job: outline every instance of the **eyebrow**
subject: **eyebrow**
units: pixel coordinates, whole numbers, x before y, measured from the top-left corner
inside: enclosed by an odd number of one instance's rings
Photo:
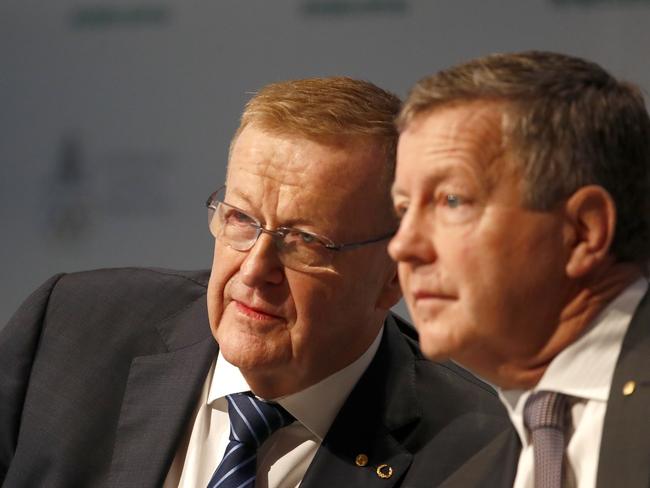
[[[231,189],[227,186],[226,186],[229,198],[230,197],[235,196],[245,201],[246,203],[250,203],[251,201],[250,195],[236,188]]]
[[[317,225],[310,220],[304,217],[297,217],[299,218],[289,219],[286,223],[281,223],[276,227],[281,227],[296,228],[296,230],[304,230],[311,233],[321,233]],[[242,200],[244,205],[246,205],[250,208],[241,208],[243,212],[254,214],[253,216],[265,225],[268,223],[260,216],[257,214],[258,208],[253,208],[252,199],[249,193],[235,187],[230,195]],[[238,208],[242,206],[239,202],[235,203],[231,203],[230,198],[225,202]],[[317,228],[317,230],[307,230],[300,227],[308,227]]]
[[[503,172],[513,171],[511,163],[508,159],[508,153],[504,150],[499,150],[494,152],[487,157],[483,155],[473,163],[469,163],[463,159],[449,159],[445,161],[441,161],[433,171],[419,177],[424,179],[427,184],[434,184],[438,183],[447,177],[460,175],[470,178],[477,186],[482,191],[491,192]]]
[[[443,163],[431,173],[423,175],[420,178],[427,186],[434,187],[442,181],[449,177],[458,175],[459,174],[472,177],[471,172],[456,164],[450,163]],[[393,198],[397,196],[408,196],[408,192],[402,189],[394,182],[391,187],[391,197]]]

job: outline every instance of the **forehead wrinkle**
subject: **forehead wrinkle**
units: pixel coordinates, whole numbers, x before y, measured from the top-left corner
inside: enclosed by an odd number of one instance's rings
[[[295,184],[281,184],[278,191],[278,201],[277,214],[282,213],[282,225],[291,227],[296,226],[315,226],[314,218],[317,217],[315,209],[310,204],[309,198],[307,198],[307,206],[312,207],[305,211],[305,196],[308,197],[308,190],[306,191],[305,185]]]
[[[301,149],[293,138],[273,138],[273,144],[266,143],[256,144],[255,140],[249,141],[252,136],[250,131],[246,131],[239,137],[231,158],[228,169],[228,176],[235,170],[242,171],[264,179],[268,183],[300,185],[300,174],[306,169]]]
[[[520,173],[514,157],[514,153],[511,146],[509,124],[511,108],[503,101],[478,101],[473,103],[478,104],[477,117],[473,121],[479,135],[476,151],[478,164],[483,171],[483,185],[489,194],[494,190],[500,179],[509,178],[517,178]]]
[[[450,124],[450,129],[445,138],[449,139],[450,151],[452,155],[456,153],[478,171],[472,175],[478,177],[480,186],[490,193],[498,183],[498,179],[511,171],[510,165],[507,165],[506,150],[507,145],[504,135],[507,113],[503,104],[496,102],[477,101],[465,104],[457,108],[465,110],[465,116],[458,118],[455,124]],[[457,144],[459,140],[465,142],[461,145]]]
[[[245,162],[232,165],[229,172],[229,177],[233,171],[242,172],[254,177],[258,177],[261,181],[262,185],[270,189],[279,188],[283,186],[299,187],[303,186],[300,181],[300,174],[303,170],[290,168],[289,165],[282,162],[277,162],[273,159],[268,159],[255,162]],[[251,192],[245,192],[250,195]],[[295,177],[290,176],[295,174]]]
[[[276,174],[263,171],[249,172],[260,178],[254,189],[244,186],[233,187],[232,194],[244,201],[247,206],[246,210],[250,211],[266,225],[293,227],[298,226],[314,226],[315,209],[311,208],[304,210],[305,205],[309,206],[308,198],[309,188],[298,179],[294,181]]]
[[[486,167],[490,167],[498,155],[487,158],[476,157],[476,151],[470,148],[465,144],[457,145],[458,138],[448,138],[449,146],[435,144],[424,151],[424,159],[433,163],[428,171],[419,176],[422,182],[432,194],[439,185],[447,181],[454,181],[458,183],[469,180],[471,187],[477,189],[483,194],[488,192],[493,185],[492,178],[486,178],[487,172]]]

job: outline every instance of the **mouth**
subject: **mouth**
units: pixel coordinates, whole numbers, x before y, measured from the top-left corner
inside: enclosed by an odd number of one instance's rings
[[[254,307],[237,300],[233,300],[235,304],[237,311],[247,317],[254,320],[261,321],[272,321],[283,320],[283,317],[275,314],[268,310],[263,309],[258,307]]]
[[[454,303],[455,297],[438,291],[428,291],[420,290],[412,294],[411,299],[407,300],[415,324],[418,329],[424,324],[436,319],[446,312],[450,310]]]
[[[428,302],[443,301],[450,301],[455,299],[455,297],[451,295],[445,293],[434,291],[421,290],[417,290],[412,294],[413,300],[415,304],[421,303],[423,304]]]

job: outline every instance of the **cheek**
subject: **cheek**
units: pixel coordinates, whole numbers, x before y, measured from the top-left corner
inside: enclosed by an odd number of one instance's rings
[[[543,226],[544,222],[530,222],[519,220],[513,215],[507,220],[491,221],[489,226],[485,226],[475,236],[459,241],[459,255],[455,262],[457,271],[463,273],[461,295],[463,299],[465,312],[471,316],[471,321],[484,334],[499,332],[507,337],[517,333],[521,317],[532,314],[539,315],[539,311],[535,312],[540,302],[539,297],[554,293],[552,283],[557,281],[548,279],[557,267],[556,262],[561,251],[552,245],[552,231]]]
[[[287,323],[293,357],[302,359],[312,356],[314,349],[319,350],[327,345],[328,324],[331,320],[330,311],[326,305],[328,301],[321,298],[325,295],[319,294],[318,290],[313,287],[306,285],[301,286],[297,283],[291,283],[292,288],[291,295],[288,299],[292,302],[291,307],[295,316]]]
[[[437,269],[441,283],[445,290],[452,293],[461,293],[472,287],[476,282],[481,280],[481,276],[484,269],[486,252],[487,252],[485,244],[481,238],[471,231],[463,229],[452,229],[443,233],[436,239],[437,258],[439,262]]]
[[[409,263],[399,262],[398,265],[398,274],[400,285],[402,291],[403,297],[407,304],[413,305],[413,296],[411,288],[410,290],[411,274],[411,267]]]
[[[299,276],[295,279],[288,278],[288,282],[290,290],[290,299],[293,303],[293,307],[296,315],[296,324],[301,327],[307,324],[326,320],[327,317],[330,312],[334,298],[331,287],[324,286],[310,277]]]
[[[233,254],[236,252],[224,246],[216,244],[215,247],[211,273],[208,285],[207,295],[208,309],[208,313],[212,329],[215,331],[223,313],[225,291],[229,280],[237,273],[242,260],[241,253]]]
[[[509,286],[508,281],[513,278],[509,265],[508,250],[497,236],[479,232],[466,231],[454,236],[448,235],[450,243],[446,248],[446,254],[439,259],[446,261],[441,268],[441,281],[448,286],[448,290],[457,295],[457,300],[450,309],[448,319],[454,322],[458,328],[453,333],[456,341],[463,342],[463,334],[480,334],[483,328],[489,328],[491,322],[499,322],[501,304],[505,297],[503,293]]]
[[[213,268],[208,285],[207,294],[207,305],[210,327],[214,334],[222,314],[222,288],[214,276],[214,270]]]
[[[292,340],[296,346],[311,349],[315,347],[319,349],[330,347],[334,344],[341,344],[350,324],[356,324],[362,317],[359,312],[365,307],[360,299],[360,294],[349,281],[341,279],[340,276],[328,276],[321,279],[314,277],[301,277],[308,279],[294,280],[290,281],[293,303],[296,315],[296,319],[291,332]]]

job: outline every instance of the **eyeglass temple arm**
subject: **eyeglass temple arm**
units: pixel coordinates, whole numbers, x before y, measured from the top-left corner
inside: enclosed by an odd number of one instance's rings
[[[396,230],[389,233],[376,238],[371,239],[359,242],[342,244],[336,245],[337,244],[325,246],[329,249],[337,251],[348,250],[354,249],[366,245],[382,241],[388,239],[392,237],[396,234]]]

